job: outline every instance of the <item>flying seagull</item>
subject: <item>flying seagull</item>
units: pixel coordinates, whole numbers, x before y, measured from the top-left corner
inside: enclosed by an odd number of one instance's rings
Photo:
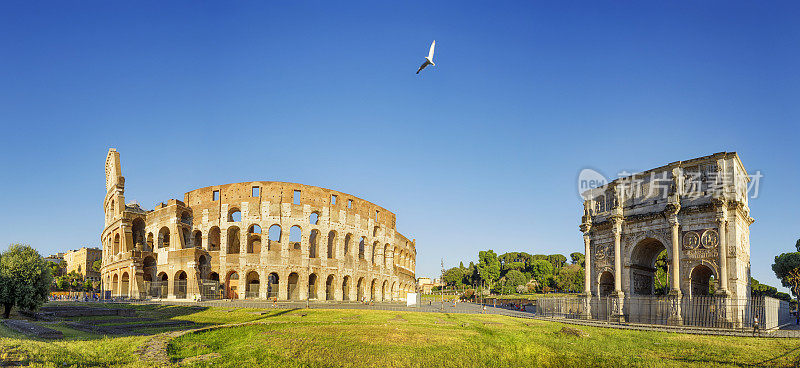
[[[416,73],[417,74],[418,74],[429,65],[435,66],[435,65],[432,60],[433,58],[435,43],[435,39],[431,44],[430,48],[429,53],[422,65],[419,68]]]

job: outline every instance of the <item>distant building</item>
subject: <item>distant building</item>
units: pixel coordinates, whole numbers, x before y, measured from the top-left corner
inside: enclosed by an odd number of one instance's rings
[[[74,271],[84,276],[87,281],[100,282],[100,273],[94,270],[93,265],[95,261],[102,259],[102,250],[98,248],[89,248],[83,247],[77,250],[72,250],[63,255],[63,258],[66,263],[66,274]]]
[[[417,280],[418,289],[422,294],[427,294],[431,293],[433,288],[439,286],[443,285],[440,279],[436,279],[432,280],[427,277],[422,277]]]
[[[64,262],[64,257],[65,253],[56,253],[58,254],[48,256],[44,258],[44,260],[50,262],[60,264]]]

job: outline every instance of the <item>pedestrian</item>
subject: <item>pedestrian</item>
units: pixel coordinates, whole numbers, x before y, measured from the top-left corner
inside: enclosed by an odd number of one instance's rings
[[[796,325],[800,325],[800,313],[795,313],[796,319]]]
[[[760,337],[759,326],[758,315],[756,314],[753,319],[753,336],[757,335],[755,334],[758,333]]]

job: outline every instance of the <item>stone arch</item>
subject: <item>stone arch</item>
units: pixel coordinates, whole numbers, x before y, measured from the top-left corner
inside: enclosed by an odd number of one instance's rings
[[[176,272],[174,279],[174,292],[175,298],[180,299],[184,299],[187,297],[188,279],[187,273],[182,270]]]
[[[371,282],[370,289],[370,299],[374,301],[376,301],[378,300],[377,289],[377,284],[378,280],[377,279],[373,279]]]
[[[629,292],[633,295],[653,295],[655,290],[654,281],[656,274],[655,262],[659,254],[665,251],[667,252],[667,257],[669,257],[669,251],[664,243],[657,239],[648,237],[641,240],[630,251],[628,260],[630,267]]]
[[[344,252],[345,256],[346,256],[350,255],[351,251],[352,235],[351,233],[347,233],[345,237],[344,244]]]
[[[168,248],[170,245],[170,231],[168,227],[164,226],[159,230],[158,237],[158,248]]]
[[[210,272],[211,268],[210,260],[208,256],[204,254],[201,254],[198,258],[197,262],[198,266],[198,270],[200,274],[200,279],[205,279]]]
[[[328,233],[327,248],[327,258],[330,259],[335,259],[336,257],[336,248],[335,244],[337,232],[333,230],[332,230]]]
[[[356,300],[361,302],[364,298],[364,278],[360,277],[357,282],[356,293]]]
[[[132,222],[132,234],[134,246],[137,249],[141,250],[145,250],[145,223],[143,219],[137,216]]]
[[[310,234],[309,237],[309,258],[317,258],[318,254],[318,246],[319,232],[317,229],[313,229]]]
[[[119,255],[117,254],[121,253],[120,241],[120,237],[119,233],[117,233],[114,235],[113,246],[113,254],[115,255]]]
[[[241,212],[238,207],[232,207],[228,210],[227,217],[227,222],[240,222],[241,220]]]
[[[397,282],[395,281],[394,280],[391,284],[389,292],[389,300],[394,300],[395,296],[395,293],[398,293],[397,286]]]
[[[192,217],[189,211],[182,211],[180,219],[181,223],[191,226],[192,224]]]
[[[287,281],[287,298],[290,300],[300,300],[299,285],[299,276],[297,272],[293,272],[289,274]]]
[[[279,274],[273,272],[268,275],[267,296],[269,298],[277,298],[279,294],[280,281]]]
[[[379,242],[377,241],[375,241],[372,246],[371,253],[371,264],[373,265],[377,265],[376,260],[376,256],[378,249]]]
[[[312,225],[318,225],[319,221],[320,213],[315,211],[316,212],[312,212],[309,217],[309,223]]]
[[[614,283],[614,274],[610,270],[606,270],[601,272],[598,278],[598,282],[599,288],[598,292],[599,296],[604,297],[610,296],[614,291],[615,284]]]
[[[696,297],[712,295],[709,287],[713,285],[711,279],[718,280],[716,269],[710,265],[702,262],[692,267],[690,274],[689,272],[690,298]]]
[[[236,226],[230,226],[227,231],[227,254],[236,254],[240,253],[240,229]]]
[[[381,301],[385,301],[389,298],[387,298],[388,286],[388,281],[386,280],[384,280],[381,287]]]
[[[318,299],[317,286],[318,282],[317,281],[318,277],[317,277],[316,273],[312,273],[309,275],[308,282],[308,298],[313,300]]]
[[[268,246],[267,250],[270,251],[276,250],[280,250],[280,244],[282,233],[282,228],[278,224],[274,224],[269,227],[268,232]]]
[[[193,247],[202,249],[202,232],[199,230],[195,230],[192,239],[192,243]]]
[[[260,226],[256,224],[252,224],[248,229],[247,242],[247,253],[255,254],[260,253],[261,249],[261,239],[262,231]]]
[[[246,284],[245,297],[249,299],[254,299],[259,297],[260,285],[260,279],[259,274],[255,271],[251,271],[246,274]]]
[[[180,231],[182,243],[182,249],[186,249],[191,247],[191,237],[190,233],[191,233],[190,229],[189,229],[185,227],[181,227]]]
[[[112,277],[112,295],[115,296],[120,296],[120,292],[119,275],[115,273]]]
[[[225,285],[226,297],[228,299],[239,299],[239,274],[235,271],[230,271],[226,277]]]
[[[221,236],[221,232],[219,227],[215,226],[210,229],[208,236],[207,245],[207,249],[210,251],[220,251],[221,239],[220,241]]]
[[[350,291],[351,285],[351,276],[347,275],[343,277],[342,286],[342,300],[345,301],[350,301],[351,299]]]
[[[144,271],[143,279],[146,281],[152,281],[156,276],[157,267],[156,262],[157,264],[155,257],[151,255],[147,255],[143,260],[143,273]]]
[[[130,281],[130,277],[128,273],[129,272],[123,272],[123,273],[120,280],[120,296],[124,297],[128,297],[129,295]]]
[[[358,254],[358,258],[361,259],[365,259],[365,251],[366,244],[365,246],[366,241],[366,237],[362,236],[360,239],[359,243]]]
[[[389,261],[389,247],[390,247],[388,243],[386,243],[383,250],[383,266],[385,267],[389,267],[390,262]]]
[[[335,300],[335,276],[332,274],[326,278],[326,300]]]
[[[290,232],[289,239],[290,245],[289,249],[300,250],[301,248],[302,233],[302,229],[299,225],[295,225],[290,228]]]

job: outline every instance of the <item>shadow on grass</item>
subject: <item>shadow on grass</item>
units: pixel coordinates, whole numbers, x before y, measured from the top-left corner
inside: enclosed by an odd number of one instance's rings
[[[681,358],[676,358],[673,360],[691,363],[712,363],[744,367],[756,367],[773,366],[771,363],[777,360],[788,356],[792,353],[800,350],[800,346],[792,348],[783,353],[762,361],[754,363],[746,363],[733,361],[721,360],[714,360],[705,358],[701,359]],[[799,360],[795,359],[793,366],[798,366]]]

